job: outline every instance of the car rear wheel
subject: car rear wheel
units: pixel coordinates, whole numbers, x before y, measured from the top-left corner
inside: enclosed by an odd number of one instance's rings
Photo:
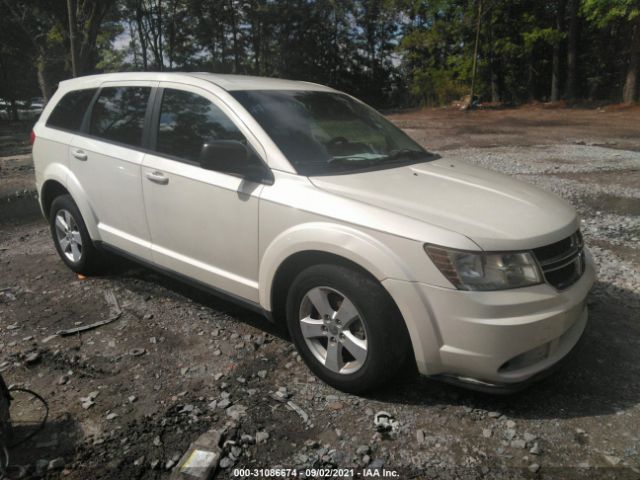
[[[102,265],[102,255],[94,246],[79,210],[70,195],[61,195],[53,200],[49,214],[51,232],[57,252],[61,258],[70,269],[77,273],[86,274],[96,273]]]
[[[373,389],[387,382],[407,365],[406,361],[412,350],[404,322],[395,304],[379,282],[365,273],[355,269],[337,265],[326,264],[309,267],[300,273],[294,280],[290,288],[287,301],[287,322],[290,335],[304,360],[311,370],[325,382],[341,390],[355,393]]]

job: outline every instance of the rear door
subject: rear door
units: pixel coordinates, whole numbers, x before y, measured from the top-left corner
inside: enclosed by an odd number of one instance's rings
[[[80,184],[83,188],[97,218],[97,223],[101,238],[104,242],[144,259],[151,260],[149,231],[147,225],[141,183],[141,165],[144,157],[143,148],[143,135],[145,122],[150,112],[150,100],[157,82],[140,81],[121,84],[108,82],[102,85],[90,111],[84,119],[83,133],[73,137],[69,154],[69,163]]]
[[[257,141],[229,108],[211,93],[196,87],[162,82],[158,91],[150,147],[155,152],[146,154],[143,165],[143,191],[152,241],[153,258],[157,264],[178,272],[230,294],[254,302],[258,302],[258,214],[259,194],[264,186],[233,175],[201,168],[198,159],[204,144],[211,140],[232,140],[250,143],[257,152],[263,152]]]

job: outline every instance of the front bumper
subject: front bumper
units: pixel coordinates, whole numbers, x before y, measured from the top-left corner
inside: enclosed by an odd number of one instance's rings
[[[569,353],[579,341],[587,322],[586,297],[595,279],[595,270],[592,257],[585,248],[585,270],[581,278],[567,290],[559,291],[546,284],[504,291],[480,292],[461,291],[412,282],[389,280],[383,282],[394,298],[404,316],[410,334],[419,371],[423,374],[434,376],[482,390],[507,391],[516,389],[545,374]]]

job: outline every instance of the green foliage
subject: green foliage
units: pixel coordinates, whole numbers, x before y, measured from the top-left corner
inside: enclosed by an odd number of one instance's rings
[[[637,0],[582,0],[582,11],[586,18],[598,26],[603,27],[617,20],[632,20],[640,14],[640,2]]]
[[[75,7],[80,73],[132,70],[192,70],[285,77],[327,84],[348,92],[378,107],[448,104],[470,93],[479,5],[482,1],[476,77],[474,91],[481,101],[518,102],[549,99],[553,75],[555,88],[563,91],[568,73],[569,44],[574,43],[576,96],[617,100],[631,65],[633,24],[640,15],[640,0],[374,0],[70,0]],[[67,0],[0,0],[0,60],[4,75],[0,76],[0,96],[37,96],[36,76],[52,87],[59,80],[71,76],[71,64]],[[18,71],[30,81],[17,82],[6,71]],[[572,39],[569,24],[578,26]]]

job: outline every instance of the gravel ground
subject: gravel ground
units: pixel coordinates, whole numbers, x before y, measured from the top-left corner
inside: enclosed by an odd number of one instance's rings
[[[589,298],[590,321],[583,343],[560,372],[523,392],[507,397],[475,393],[408,374],[387,389],[368,396],[347,395],[330,388],[313,377],[280,330],[251,313],[127,262],[115,262],[108,275],[83,279],[71,274],[55,255],[46,224],[38,217],[29,194],[0,205],[0,369],[7,382],[36,390],[49,401],[50,415],[45,428],[31,441],[10,451],[13,465],[23,465],[32,477],[84,479],[165,479],[190,442],[212,427],[223,433],[224,449],[216,478],[239,478],[232,468],[300,467],[386,468],[404,478],[589,478],[640,479],[640,210],[640,154],[628,132],[635,116],[624,122],[617,111],[611,118],[624,126],[597,137],[598,145],[624,138],[625,145],[597,146],[574,128],[563,133],[558,111],[553,113],[555,137],[523,145],[500,131],[513,129],[512,118],[522,115],[521,126],[530,121],[530,114],[515,111],[503,126],[490,111],[491,131],[473,130],[479,140],[440,150],[444,157],[460,159],[509,174],[567,198],[581,214],[585,238],[598,263],[599,278]],[[36,400],[18,393],[12,411],[17,438],[31,431],[44,412]],[[58,330],[109,318],[114,312],[113,293],[123,314],[115,321],[79,336],[51,337]],[[393,120],[414,132],[423,132],[423,124],[441,120],[441,111],[396,115]],[[462,141],[450,133],[470,120],[450,115],[450,129],[427,145],[455,145]],[[598,131],[584,113],[565,112],[568,125],[576,117],[587,131]],[[21,166],[24,177],[11,170],[12,182],[29,184],[31,171]],[[376,427],[375,416],[383,410],[392,418],[384,426]],[[596,119],[606,123],[606,113]]]

